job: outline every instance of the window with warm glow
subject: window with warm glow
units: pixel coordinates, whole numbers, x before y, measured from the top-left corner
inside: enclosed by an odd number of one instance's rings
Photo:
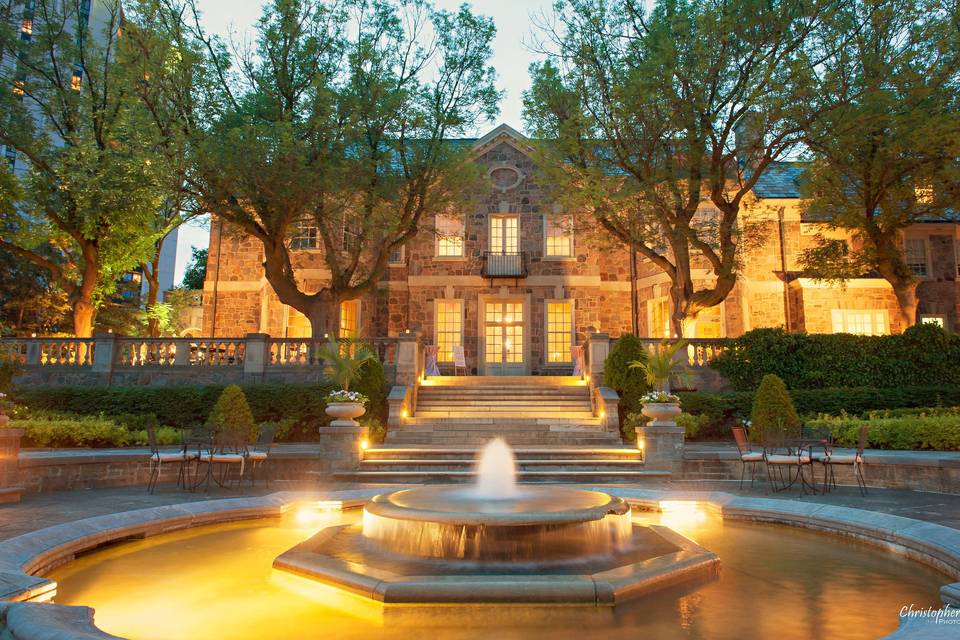
[[[74,73],[71,79],[71,89],[74,91],[80,91],[82,82],[82,74],[79,72],[74,72]]]
[[[453,348],[462,344],[463,306],[462,300],[436,300],[436,344],[438,348],[438,362],[453,362]]]
[[[914,276],[924,277],[928,275],[927,249],[925,239],[905,239],[904,251],[905,260],[908,267]]]
[[[340,336],[345,337],[357,336],[359,327],[359,314],[360,300],[349,300],[341,302],[340,309]]]
[[[568,216],[545,216],[545,253],[547,257],[555,257],[566,258],[573,257],[573,240],[572,217]]]
[[[571,346],[573,338],[572,301],[548,301],[546,306],[547,326],[547,363],[571,363]]]
[[[436,223],[437,240],[436,251],[437,257],[462,257],[464,254],[464,225],[462,220],[454,217],[442,216],[436,216]]]
[[[834,333],[848,333],[862,335],[884,335],[888,333],[887,315],[886,311],[870,310],[832,310],[832,327]]]
[[[500,253],[513,254],[518,253],[519,245],[519,218],[516,216],[502,216],[498,215],[490,217],[490,252]]]
[[[722,308],[720,305],[713,307],[701,310],[692,319],[687,321],[688,327],[684,334],[697,338],[705,338],[710,339],[722,337]]]
[[[21,34],[32,35],[33,23],[32,19],[28,18],[23,18],[21,25]]]
[[[310,323],[306,316],[289,306],[288,311],[286,332],[286,337],[295,338],[303,338],[312,336],[312,331]]]
[[[25,85],[23,80],[16,80],[13,84],[13,91],[14,95],[21,97],[25,94]]]
[[[657,338],[671,338],[671,324],[669,298],[665,297],[659,297],[647,301],[648,311],[648,322],[650,337]]]
[[[921,204],[932,204],[934,200],[934,191],[933,186],[928,183],[915,186],[915,193],[916,201]]]
[[[318,229],[315,223],[310,220],[302,220],[297,222],[291,240],[290,245],[291,249],[314,249],[318,247]]]
[[[930,324],[935,325],[941,328],[945,328],[945,317],[941,315],[920,315],[920,322],[923,324]]]

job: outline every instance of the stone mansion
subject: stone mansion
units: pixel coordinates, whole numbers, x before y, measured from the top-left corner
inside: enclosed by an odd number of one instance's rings
[[[395,336],[409,329],[422,332],[427,343],[437,346],[441,369],[452,370],[453,346],[462,345],[469,371],[485,375],[570,373],[573,346],[582,343],[589,327],[616,337],[636,326],[641,337],[669,337],[669,278],[648,261],[637,259],[635,285],[631,286],[630,252],[595,230],[568,223],[538,182],[538,172],[525,136],[503,124],[478,140],[471,140],[473,157],[490,175],[490,191],[460,217],[430,221],[413,241],[393,255],[377,291],[341,307],[341,327],[370,336]],[[895,298],[889,284],[880,277],[855,278],[841,288],[804,276],[799,265],[800,253],[814,243],[819,226],[802,219],[797,181],[801,168],[782,162],[766,171],[740,215],[760,229],[761,240],[744,247],[740,280],[725,302],[690,319],[685,334],[697,338],[735,337],[753,328],[782,326],[791,332],[884,334],[901,331]],[[203,336],[235,336],[257,331],[277,337],[307,337],[311,330],[305,317],[280,302],[263,276],[260,241],[220,229],[220,221],[213,220],[205,286]],[[919,279],[920,319],[958,330],[958,224],[930,223],[909,227],[904,238],[907,261]],[[300,228],[294,257],[298,278],[307,290],[320,288],[326,275],[314,233]],[[694,270],[694,277],[708,283],[711,274],[704,268]],[[631,291],[636,296],[637,319],[632,319]]]

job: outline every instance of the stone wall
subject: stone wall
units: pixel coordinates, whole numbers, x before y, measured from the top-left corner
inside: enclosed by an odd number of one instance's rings
[[[21,437],[24,433],[22,429],[0,428],[0,503],[19,502],[22,489],[22,484],[19,471],[18,461]]]

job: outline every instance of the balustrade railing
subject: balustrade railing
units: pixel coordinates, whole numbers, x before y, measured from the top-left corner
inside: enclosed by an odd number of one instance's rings
[[[169,366],[176,364],[176,355],[178,347],[187,348],[187,344],[165,339],[145,339],[119,338],[116,343],[115,363],[122,366]]]
[[[315,338],[268,338],[268,356],[266,361],[269,366],[306,366],[322,364],[321,348],[329,343],[329,339]],[[398,339],[391,337],[377,337],[375,338],[362,338],[358,342],[364,344],[373,349],[381,363],[385,365],[396,365],[398,349]]]
[[[694,369],[708,366],[709,362],[718,355],[728,349],[731,342],[730,339],[716,338],[683,338],[683,342],[687,343],[686,352],[686,364]],[[670,343],[675,341],[656,339],[644,338],[640,341],[651,351],[661,348],[665,342]]]

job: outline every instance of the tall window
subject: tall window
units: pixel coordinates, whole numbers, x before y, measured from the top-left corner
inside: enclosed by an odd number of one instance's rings
[[[648,324],[650,337],[655,338],[671,338],[671,328],[670,307],[668,297],[658,297],[648,301]]]
[[[71,80],[71,90],[79,92],[82,84],[82,70],[74,70]]]
[[[288,312],[286,330],[286,337],[293,338],[299,338],[310,337],[312,334],[311,326],[307,317],[292,307],[287,307]]]
[[[404,246],[402,245],[391,249],[388,257],[388,263],[395,265],[403,264],[405,256]]]
[[[545,252],[547,257],[557,257],[566,258],[573,257],[573,242],[572,217],[568,216],[545,216],[545,242],[546,240]]]
[[[546,307],[547,359],[547,363],[571,363],[571,345],[573,337],[572,301],[548,301]]]
[[[436,253],[437,257],[462,257],[464,254],[464,225],[462,220],[454,217],[440,216],[436,216],[436,223],[437,238]]]
[[[463,313],[463,303],[459,300],[436,300],[436,344],[438,348],[438,362],[453,362],[453,347],[462,344]]]
[[[296,223],[289,248],[294,249],[315,249],[318,245],[318,229],[314,222],[309,220],[301,220]]]
[[[834,333],[847,333],[863,335],[884,335],[888,333],[886,310],[832,310],[832,327]]]
[[[340,308],[340,335],[343,337],[351,337],[357,335],[359,328],[359,322],[360,300],[348,300],[341,302]]]
[[[905,258],[907,266],[913,274],[920,277],[924,277],[928,275],[928,271],[926,241],[923,239],[905,239]]]

